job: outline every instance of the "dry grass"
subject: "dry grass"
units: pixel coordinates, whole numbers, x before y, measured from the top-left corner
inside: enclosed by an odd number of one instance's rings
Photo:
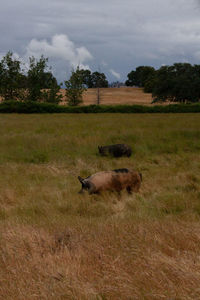
[[[146,105],[150,105],[152,102],[152,95],[149,93],[144,93],[142,88],[120,87],[122,88],[100,88],[100,104],[104,105],[119,104],[131,104]],[[91,88],[86,90],[83,94],[83,105],[86,105],[97,104],[97,89],[95,88]],[[63,97],[61,104],[66,104],[66,93],[65,89],[60,89],[60,93]],[[1,103],[2,99],[0,96],[0,101]]]
[[[152,101],[152,95],[149,93],[145,93],[144,94],[143,89],[139,88],[122,87],[120,88],[101,88],[100,91],[100,104],[104,105],[117,104],[133,104],[146,105],[150,105]],[[89,89],[86,89],[88,90],[83,93],[83,103],[84,105],[97,104],[97,89],[93,88]],[[63,103],[66,103],[65,89],[62,89],[61,92],[63,96]]]
[[[138,299],[200,299],[199,285],[200,275],[200,264],[199,253],[200,235],[199,222],[188,223],[169,220],[165,221],[142,222],[120,221],[106,222],[95,227],[83,226],[68,227],[62,232],[49,233],[41,229],[28,226],[7,226],[1,235],[0,258],[1,267],[0,272],[1,279],[0,292],[1,299]]]
[[[99,115],[64,115],[0,115],[0,295],[0,299],[20,300],[35,299],[148,299],[187,300],[200,299],[200,261],[199,257],[200,247],[200,157],[199,153],[200,121],[198,114],[150,115],[103,114]],[[93,195],[77,195],[80,185],[76,176],[87,176],[97,171],[114,169],[122,167],[135,168],[143,173],[142,188],[138,194],[130,196],[124,192],[119,200],[115,194]],[[97,145],[114,143],[125,142],[133,146],[133,155],[130,159],[126,158],[114,159],[100,157],[97,153]]]

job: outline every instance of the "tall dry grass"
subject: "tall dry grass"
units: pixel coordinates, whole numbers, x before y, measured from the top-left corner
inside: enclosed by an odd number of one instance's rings
[[[0,299],[158,299],[200,299],[200,262],[199,258],[200,242],[199,218],[200,214],[200,143],[200,120],[197,114],[177,115],[135,115],[108,114],[104,115],[0,115],[0,295]],[[135,168],[143,173],[143,181],[140,193],[130,196],[123,192],[120,200],[115,194],[105,194],[101,196],[77,195],[80,188],[77,175],[86,176],[98,171],[121,167]],[[97,152],[97,145],[114,143],[125,142],[133,146],[133,155],[130,159],[126,158],[113,159],[100,157]]]
[[[35,226],[21,225],[15,226],[11,224],[1,233],[0,260],[1,267],[0,272],[1,279],[0,292],[2,299],[200,299],[200,293],[199,287],[200,271],[199,247],[200,241],[200,231],[198,221],[190,223],[170,220],[136,222],[130,221],[114,220],[99,224],[95,226],[78,225],[71,227],[66,227],[65,231],[49,232]]]

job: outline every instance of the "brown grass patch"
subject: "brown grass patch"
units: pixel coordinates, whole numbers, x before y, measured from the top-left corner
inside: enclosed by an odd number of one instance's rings
[[[145,93],[144,94],[143,89],[139,88],[122,87],[120,88],[100,88],[100,104],[104,105],[117,104],[135,104],[146,105],[150,105],[152,101],[152,95],[149,93]],[[83,103],[84,105],[97,104],[97,89],[93,88],[89,89],[87,89],[83,94]],[[63,102],[61,103],[65,104],[66,102],[65,90],[61,88],[61,93],[63,96]]]
[[[0,299],[132,299],[200,299],[199,285],[200,275],[200,260],[198,255],[200,248],[200,233],[199,224],[193,222],[189,224],[170,220],[162,222],[157,221],[153,222],[133,223],[134,222],[108,223],[96,226],[78,226],[55,232],[51,232],[28,226],[9,226],[1,232],[0,261]]]

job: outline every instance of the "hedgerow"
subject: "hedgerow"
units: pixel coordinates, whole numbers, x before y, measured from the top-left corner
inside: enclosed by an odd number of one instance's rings
[[[200,104],[182,104],[158,105],[154,106],[136,105],[100,105],[78,106],[74,107],[70,106],[59,105],[48,103],[41,103],[30,101],[23,102],[13,101],[5,101],[0,104],[0,113],[22,113],[26,114],[39,113],[200,113]]]

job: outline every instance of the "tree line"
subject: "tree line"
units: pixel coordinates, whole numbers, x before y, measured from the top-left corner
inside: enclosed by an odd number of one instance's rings
[[[42,55],[38,60],[33,56],[29,58],[29,62],[28,67],[24,64],[9,51],[0,61],[0,96],[3,101],[11,100],[24,101],[32,101],[52,103],[58,104],[62,99],[63,96],[59,92],[62,84],[58,84],[57,80],[53,75],[51,69],[48,65],[48,58],[46,58]],[[108,82],[104,73],[98,72],[97,71],[92,73],[90,70],[82,70],[77,67],[77,69],[71,71],[70,79],[65,81],[67,101],[69,105],[77,105],[82,102],[82,93],[87,88],[108,87]]]
[[[0,61],[0,96],[4,101],[11,100],[44,102],[57,104],[63,99],[60,90],[62,84],[58,84],[57,79],[53,76],[51,68],[48,65],[48,59],[42,55],[38,60],[33,56],[29,58],[29,65],[24,65],[19,59],[14,56],[12,52],[8,52]],[[192,65],[188,63],[176,63],[171,66],[163,66],[157,70],[150,66],[140,66],[128,73],[128,78],[125,83],[126,86],[136,86],[144,89],[144,92],[152,93],[153,102],[161,101],[163,102],[167,101],[185,103],[199,102],[200,98],[200,65]],[[83,92],[88,88],[101,88],[110,86],[104,73],[98,72],[92,72],[89,70],[83,70],[77,67],[76,70],[72,70],[70,78],[65,81],[67,101],[69,105],[74,106],[81,104]],[[119,82],[116,86],[120,86]]]
[[[153,102],[164,102],[168,101],[173,102],[187,103],[200,102],[200,65],[192,65],[188,63],[176,63],[171,66],[163,66],[157,70],[150,66],[140,66],[138,67],[127,75],[128,79],[125,83],[128,86],[136,86],[144,88],[144,92],[152,93]]]

